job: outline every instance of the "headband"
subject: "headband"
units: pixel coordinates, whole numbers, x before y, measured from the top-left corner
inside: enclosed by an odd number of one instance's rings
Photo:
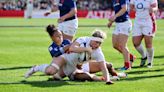
[[[103,39],[98,37],[91,37],[91,41],[92,40],[100,42],[103,42]]]

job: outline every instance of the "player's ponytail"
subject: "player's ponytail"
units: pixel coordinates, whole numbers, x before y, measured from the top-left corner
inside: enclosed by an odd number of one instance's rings
[[[46,30],[51,37],[52,37],[55,32],[58,31],[56,27],[54,26],[56,25],[50,24],[46,27]]]

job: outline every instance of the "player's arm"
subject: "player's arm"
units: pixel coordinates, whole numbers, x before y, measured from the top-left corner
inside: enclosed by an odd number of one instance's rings
[[[106,66],[106,62],[102,61],[100,63],[100,67],[103,74],[103,76],[105,79],[106,83],[113,84],[113,83],[110,79],[109,73]]]
[[[128,8],[127,4],[126,4],[122,5],[122,6],[121,10],[117,13],[110,19],[108,20],[112,21],[115,21],[116,18],[121,16],[122,15],[126,12]]]
[[[80,44],[77,42],[73,42],[69,49],[70,52],[81,53],[82,52],[86,52],[84,51],[91,53],[92,51],[92,49],[91,48],[81,47],[80,48]]]
[[[117,17],[119,17],[124,14],[127,10],[127,5],[126,4],[122,6],[121,10],[117,13],[114,15],[116,16],[114,16],[109,19],[109,23],[107,24],[108,28],[110,28]]]
[[[57,57],[61,55],[63,55],[61,54],[65,52],[64,51],[60,49],[61,50],[55,50],[54,48],[50,47],[49,46],[49,51],[52,57]]]
[[[67,45],[63,47],[60,47],[59,50],[55,50],[55,49],[59,49],[57,48],[49,47],[49,51],[52,57],[57,57],[67,52],[70,46],[71,45]]]
[[[154,1],[156,2],[154,2],[150,5],[151,9],[150,7],[150,13],[155,12],[159,11],[158,10],[158,4],[157,0]]]
[[[68,52],[71,45],[70,43],[69,45],[67,45],[63,47],[64,53]]]
[[[54,4],[53,4],[51,8],[51,11],[45,13],[44,16],[47,16],[53,12],[59,11],[58,10],[58,6]]]

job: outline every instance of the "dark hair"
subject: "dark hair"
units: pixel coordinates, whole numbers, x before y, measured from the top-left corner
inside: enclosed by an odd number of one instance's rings
[[[52,37],[54,33],[58,31],[58,29],[54,26],[56,25],[50,24],[46,27],[46,30],[51,37]]]

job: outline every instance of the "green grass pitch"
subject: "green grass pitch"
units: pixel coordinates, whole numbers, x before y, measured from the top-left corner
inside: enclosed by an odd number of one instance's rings
[[[152,69],[145,67],[140,69],[138,66],[140,62],[140,56],[134,48],[132,44],[131,35],[129,38],[128,45],[130,52],[136,55],[137,57],[136,61],[134,62],[132,70],[125,71],[128,75],[127,79],[122,79],[119,81],[115,81],[115,85],[107,85],[103,82],[73,82],[66,79],[63,81],[46,81],[50,77],[45,76],[41,73],[37,73],[25,81],[23,77],[25,73],[32,65],[36,65],[40,64],[49,63],[51,62],[51,57],[48,51],[48,46],[50,45],[51,41],[48,35],[45,31],[45,27],[49,24],[56,24],[56,19],[33,19],[11,18],[0,18],[0,92],[44,92],[102,92],[163,92],[164,90],[164,31],[164,20],[157,20],[158,29],[155,37],[153,43],[155,51],[154,65]],[[104,26],[108,23],[107,19],[79,19],[79,28],[75,38],[81,36],[89,36],[95,28],[101,29],[106,32],[108,37],[102,45],[102,49],[108,62],[112,62],[115,68],[120,68],[123,64],[123,60],[122,55],[112,48],[111,37],[114,26],[110,29]]]

